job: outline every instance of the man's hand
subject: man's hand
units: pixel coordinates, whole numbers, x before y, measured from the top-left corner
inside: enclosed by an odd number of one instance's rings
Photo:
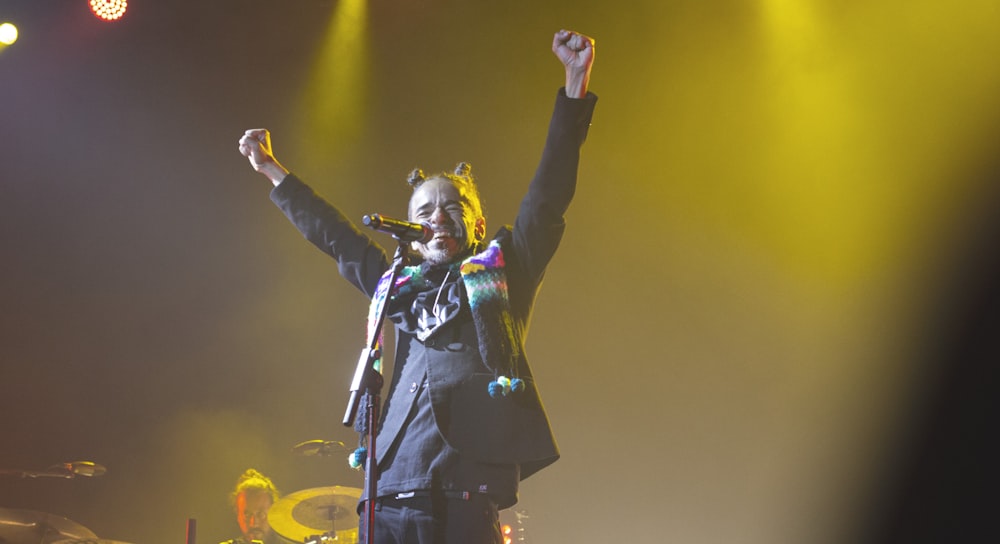
[[[289,172],[278,162],[273,153],[268,129],[251,129],[246,131],[239,141],[239,152],[248,158],[251,165],[254,169],[268,177],[275,186],[279,184]]]
[[[583,98],[587,93],[595,52],[594,40],[582,34],[566,30],[561,30],[554,35],[552,50],[566,68],[566,95],[573,98]]]

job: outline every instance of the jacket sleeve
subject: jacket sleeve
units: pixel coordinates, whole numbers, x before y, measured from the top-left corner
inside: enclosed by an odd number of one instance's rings
[[[312,189],[293,174],[289,175],[271,191],[271,199],[308,241],[336,260],[340,274],[369,298],[373,296],[379,279],[389,265],[389,260],[384,249],[362,232],[337,208],[315,193]]]
[[[541,281],[544,271],[559,245],[565,228],[565,214],[574,195],[576,186],[580,149],[586,138],[597,99],[596,95],[589,93],[582,100],[566,97],[564,89],[559,89],[544,149],[536,172],[522,201],[513,228],[512,244],[516,255],[518,271],[528,283],[536,288]],[[526,296],[533,297],[535,289],[531,288]],[[524,301],[530,306],[530,301]]]

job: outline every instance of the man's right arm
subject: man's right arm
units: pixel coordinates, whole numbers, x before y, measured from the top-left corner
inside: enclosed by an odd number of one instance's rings
[[[259,128],[246,130],[238,142],[240,153],[247,157],[252,168],[268,178],[274,186],[279,185],[284,178],[289,174],[288,170],[279,163],[274,155],[268,129]]]
[[[319,196],[308,186],[278,162],[274,155],[267,129],[250,129],[239,139],[239,152],[248,158],[252,168],[269,179],[274,187],[271,193],[272,200],[307,240],[336,260],[341,275],[370,298],[374,293],[379,279],[389,265],[385,251],[369,237],[363,233],[337,208]]]
[[[389,261],[384,249],[367,235],[359,230],[340,210],[315,193],[312,189],[293,174],[288,174],[271,192],[271,199],[282,211],[307,240],[336,260],[340,274],[368,297],[372,298],[379,279],[389,266]]]

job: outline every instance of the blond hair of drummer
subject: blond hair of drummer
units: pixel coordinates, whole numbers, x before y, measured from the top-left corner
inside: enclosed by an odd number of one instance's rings
[[[240,476],[234,489],[230,495],[230,500],[235,510],[242,536],[229,542],[245,544],[257,541],[267,544],[275,544],[281,541],[271,529],[268,518],[268,512],[272,505],[279,499],[279,491],[270,479],[255,469],[249,468]]]

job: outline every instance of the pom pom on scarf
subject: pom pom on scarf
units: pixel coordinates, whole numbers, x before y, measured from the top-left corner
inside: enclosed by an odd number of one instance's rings
[[[489,393],[491,397],[496,398],[504,397],[511,393],[519,393],[525,390],[526,386],[524,381],[519,378],[512,379],[501,375],[494,380],[488,383],[488,387]]]
[[[504,389],[502,385],[496,381],[490,381],[488,387],[489,395],[493,398],[501,398],[504,394]]]
[[[367,456],[367,449],[364,447],[360,447],[350,454],[348,458],[348,462],[351,467],[355,469],[360,469],[364,466]]]

